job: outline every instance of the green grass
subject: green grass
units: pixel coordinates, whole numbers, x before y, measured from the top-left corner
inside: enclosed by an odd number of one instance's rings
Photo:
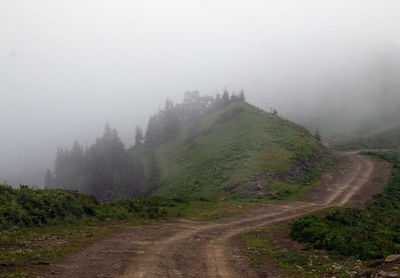
[[[257,193],[254,189],[257,183],[261,183],[263,188],[262,192],[268,197],[268,193],[275,192],[273,198],[284,199],[317,177],[332,161],[328,151],[304,128],[292,122],[270,113],[266,112],[246,103],[235,103],[225,108],[205,117],[198,123],[186,125],[172,138],[167,142],[155,147],[154,151],[160,171],[160,185],[155,194],[164,196],[189,197],[198,198],[203,197],[214,200],[241,199],[255,197]],[[235,182],[239,184],[229,191],[223,188]],[[298,175],[291,173],[295,168],[299,168]],[[266,175],[257,176],[262,173]]]
[[[361,261],[344,257],[339,255],[329,253],[323,250],[305,249],[300,246],[291,246],[287,244],[289,239],[280,236],[283,234],[287,235],[289,229],[289,225],[276,225],[247,233],[242,235],[242,239],[246,244],[248,248],[244,253],[250,260],[253,267],[261,269],[267,269],[271,277],[275,276],[282,277],[354,277],[354,273],[367,273],[371,274],[375,271],[366,267]]]

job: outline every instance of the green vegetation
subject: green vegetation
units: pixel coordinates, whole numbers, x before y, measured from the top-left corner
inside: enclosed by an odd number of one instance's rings
[[[15,189],[5,185],[0,185],[0,217],[2,225],[0,229],[0,277],[32,277],[40,272],[39,265],[57,262],[64,256],[89,243],[100,239],[124,226],[140,225],[162,221],[166,221],[172,218],[184,218],[194,220],[207,220],[239,213],[243,213],[266,202],[261,200],[243,200],[239,201],[229,200],[222,202],[210,201],[204,198],[196,200],[192,200],[177,198],[171,199],[155,196],[132,199],[123,199],[110,202],[100,202],[94,196],[83,194],[69,190],[45,189],[35,189],[25,186]]]
[[[230,105],[214,113],[204,117],[200,121],[186,125],[168,141],[155,147],[154,152],[160,172],[159,186],[155,193],[166,196],[203,197],[215,200],[249,198],[257,196],[273,199],[284,199],[301,187],[315,179],[332,161],[326,149],[304,128],[274,114],[265,112],[253,106],[243,102],[238,102]]]
[[[133,199],[122,199],[111,202],[100,202],[93,196],[70,190],[46,189],[34,189],[27,186],[20,186],[17,190],[7,185],[0,185],[0,265],[3,269],[5,277],[32,277],[32,273],[37,271],[32,265],[51,262],[91,241],[97,240],[122,225],[135,225],[158,221],[163,221],[171,217],[179,216],[180,207],[188,205],[180,200],[173,200],[161,197],[145,197]],[[1,273],[0,277],[4,277]]]
[[[382,193],[375,195],[373,201],[367,202],[365,208],[353,208],[349,207],[340,209],[339,208],[333,209],[330,213],[323,217],[311,214],[296,220],[293,222],[290,234],[294,239],[307,243],[310,248],[323,249],[344,255],[365,260],[376,259],[381,259],[391,254],[399,252],[400,243],[400,152],[380,152],[376,153],[370,152],[366,154],[373,154],[393,162],[393,169],[387,185]]]
[[[159,180],[160,176],[157,159],[153,152],[157,147],[170,140],[183,128],[188,124],[199,123],[203,117],[214,113],[232,104],[245,101],[244,91],[230,94],[226,89],[222,96],[218,94],[214,97],[202,96],[196,91],[185,93],[183,103],[175,104],[167,98],[164,109],[160,110],[149,118],[148,124],[145,134],[140,127],[136,127],[135,141],[132,147],[127,149],[120,139],[116,130],[106,125],[102,136],[89,146],[85,148],[76,141],[71,149],[59,148],[56,154],[54,169],[48,170],[45,176],[45,186],[51,188],[65,188],[78,190],[95,196],[102,200],[113,200],[123,197],[135,197],[153,194],[159,186]]]
[[[214,97],[200,96],[198,92],[186,92],[183,103],[174,104],[168,99],[164,108],[150,118],[145,133],[140,128],[136,129],[135,143],[130,149],[125,149],[115,130],[106,126],[103,136],[85,150],[76,142],[71,150],[61,148],[57,153],[54,171],[49,171],[46,176],[47,186],[69,188],[92,194],[103,200],[114,200],[122,196],[129,197],[156,195],[184,199],[205,199],[215,201],[234,199],[288,199],[312,181],[333,161],[326,148],[304,128],[279,116],[276,111],[268,113],[245,102],[244,92],[229,94],[226,90],[223,95]]]
[[[27,227],[45,225],[43,224],[73,223],[82,219],[102,221],[106,219],[115,220],[128,220],[134,218],[143,218],[154,219],[167,217],[167,207],[175,207],[177,202],[165,198],[157,197],[144,197],[130,200],[126,199],[122,199],[111,202],[100,202],[93,196],[88,195],[73,191],[50,189],[34,189],[27,186],[20,186],[18,190],[6,185],[0,185],[0,230],[16,227]]]
[[[360,272],[361,262],[341,256],[330,254],[323,250],[314,250],[310,249],[306,250],[300,245],[295,242],[291,242],[287,235],[289,229],[288,225],[276,225],[274,226],[265,228],[243,234],[242,238],[248,247],[244,254],[250,259],[252,266],[261,269],[266,268],[268,275],[262,272],[265,276],[278,277],[354,277],[354,273]]]
[[[400,125],[386,130],[373,135],[356,137],[348,139],[336,145],[335,147],[340,150],[363,149],[396,149],[400,148]]]
[[[123,226],[139,225],[183,217],[194,220],[205,220],[244,212],[260,204],[260,201],[253,202],[239,201],[213,202],[205,199],[199,200],[186,200],[178,198],[171,199],[155,196],[132,199],[122,199],[110,202],[101,202],[93,196],[70,190],[46,189],[35,189],[25,186],[16,189],[6,185],[0,185],[0,277],[31,277],[41,271],[36,266],[55,262],[71,252],[89,243],[100,239]]]
[[[226,91],[222,97],[202,97],[192,92],[187,94],[183,104],[174,105],[167,100],[166,108],[151,118],[145,136],[139,127],[136,131],[136,142],[131,148],[125,149],[116,131],[107,126],[102,137],[86,149],[76,142],[72,149],[58,149],[54,171],[48,171],[46,178],[48,189],[35,189],[25,186],[16,189],[0,184],[0,240],[1,262],[9,273],[20,272],[37,262],[54,260],[92,240],[99,238],[122,225],[134,225],[183,217],[194,220],[205,220],[244,212],[259,205],[278,200],[294,199],[304,194],[315,180],[333,161],[327,149],[304,128],[273,113],[268,113],[245,102],[243,93],[230,95]],[[122,196],[130,197],[149,196],[130,199],[116,199]],[[50,189],[58,186],[74,190]],[[95,196],[79,193],[77,189]],[[40,237],[46,244],[38,243]],[[115,200],[105,202],[99,200]]]

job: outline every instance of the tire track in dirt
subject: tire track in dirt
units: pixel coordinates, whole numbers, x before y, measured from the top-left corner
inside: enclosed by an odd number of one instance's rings
[[[232,239],[245,232],[269,225],[288,221],[305,214],[331,206],[342,205],[354,202],[354,195],[358,199],[363,198],[363,188],[367,188],[373,174],[378,170],[371,158],[362,156],[355,153],[337,153],[340,164],[336,172],[326,174],[327,178],[322,185],[310,191],[303,202],[292,202],[275,205],[269,205],[251,211],[245,214],[232,216],[210,221],[197,222],[185,220],[153,225],[137,227],[128,227],[124,230],[102,241],[95,243],[74,255],[67,258],[63,263],[52,267],[53,274],[45,277],[120,277],[125,278],[150,277],[256,277],[247,263],[241,263],[240,253]]]
[[[126,274],[121,277],[158,277],[162,272],[164,277],[239,277],[228,264],[227,255],[225,243],[232,237],[238,234],[266,225],[289,220],[313,211],[334,205],[343,205],[356,193],[369,178],[372,172],[373,167],[372,163],[368,159],[354,153],[349,153],[352,169],[342,177],[336,187],[321,204],[309,203],[303,204],[293,203],[275,207],[282,209],[278,212],[270,214],[265,214],[260,217],[246,218],[226,224],[215,224],[198,230],[179,238],[180,242],[172,242],[164,248],[172,251],[166,259],[173,261],[162,265],[162,269],[150,273],[143,271],[128,270]],[[197,267],[192,260],[186,260],[186,264],[184,258],[177,259],[175,254],[182,251],[186,246],[191,246],[194,253],[198,254],[199,252],[191,243],[190,237],[196,234],[202,235],[212,233],[212,238],[202,248],[201,255],[197,260]],[[205,265],[206,271],[204,272],[198,271]],[[284,210],[285,206],[290,209]],[[176,265],[177,261],[182,263]],[[205,257],[205,262],[201,260]],[[197,271],[193,272],[195,268]]]
[[[327,192],[333,192],[319,205],[311,204],[307,207],[304,207],[302,213],[294,213],[288,216],[283,216],[272,220],[257,224],[251,227],[251,229],[243,228],[228,232],[221,236],[218,243],[212,242],[204,249],[209,250],[213,250],[214,254],[208,254],[208,260],[207,277],[244,277],[242,273],[246,273],[245,277],[252,277],[251,271],[247,273],[242,270],[240,274],[234,267],[227,265],[227,261],[229,261],[229,239],[239,234],[265,226],[294,219],[308,213],[332,206],[344,205],[368,182],[372,175],[374,168],[374,164],[370,158],[353,153],[340,154],[342,155],[349,156],[350,164],[352,166],[352,170],[347,173],[340,179],[340,183],[336,183],[335,189],[330,191],[328,187]],[[311,191],[309,194],[313,194]]]
[[[148,248],[150,249],[157,250],[156,254],[148,257],[144,256],[137,261],[134,266],[127,270],[127,273],[120,277],[159,277],[160,271],[171,270],[169,275],[162,277],[191,277],[189,273],[181,272],[183,273],[175,272],[178,268],[175,261],[180,253],[186,252],[178,249],[183,249],[185,244],[194,248],[193,241],[197,241],[201,238],[209,237],[218,236],[224,233],[228,230],[245,225],[254,226],[254,223],[264,223],[266,220],[281,216],[284,213],[292,213],[294,208],[300,210],[309,207],[318,205],[299,202],[291,205],[272,206],[269,210],[268,208],[259,209],[252,213],[257,216],[248,215],[242,218],[236,216],[224,218],[226,223],[218,223],[218,221],[201,222],[206,225],[200,225],[187,231],[183,231],[173,236],[168,238],[163,242],[157,242]],[[189,264],[193,264],[193,261],[186,260]],[[181,256],[184,262],[186,256]],[[273,212],[269,211],[273,207]],[[153,262],[158,262],[157,266]],[[197,272],[195,277],[199,277]],[[275,212],[275,210],[280,210]],[[203,268],[204,266],[199,267]]]

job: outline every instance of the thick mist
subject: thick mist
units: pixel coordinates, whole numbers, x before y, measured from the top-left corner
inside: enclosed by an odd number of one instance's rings
[[[136,125],[146,126],[148,117],[162,107],[167,97],[176,102],[180,102],[186,90],[198,90],[203,94],[214,94],[226,88],[237,91],[244,89],[249,102],[265,109],[276,108],[279,113],[312,129],[319,127],[326,136],[347,135],[357,130],[365,118],[378,120],[368,120],[372,128],[386,122],[400,120],[395,114],[400,100],[400,38],[398,34],[400,23],[400,1],[351,1],[295,1],[229,1],[217,0],[123,1],[89,0],[85,1],[17,0],[0,3],[0,125],[0,180],[15,185],[21,183],[41,186],[46,169],[51,167],[58,146],[71,146],[74,140],[90,144],[101,134],[106,123],[117,129],[126,146],[133,144]]]

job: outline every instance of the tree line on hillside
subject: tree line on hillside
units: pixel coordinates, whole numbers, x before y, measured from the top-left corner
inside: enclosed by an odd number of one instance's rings
[[[77,190],[94,195],[104,200],[112,200],[120,196],[129,197],[136,197],[142,195],[150,195],[158,188],[159,172],[156,158],[153,151],[154,147],[167,141],[184,125],[190,123],[200,123],[201,118],[225,107],[234,102],[242,102],[246,100],[243,89],[237,94],[224,90],[222,95],[218,94],[214,97],[210,96],[201,96],[198,91],[189,91],[184,94],[183,103],[175,104],[167,98],[164,108],[150,117],[145,132],[140,127],[136,127],[135,136],[135,141],[132,147],[125,147],[116,130],[106,125],[103,134],[92,145],[84,147],[78,142],[74,142],[72,149],[60,148],[57,151],[53,170],[48,170],[45,176],[45,186],[49,188],[62,187]]]
[[[204,116],[210,114],[219,110],[234,102],[238,102],[245,101],[244,91],[242,90],[237,94],[233,93],[231,94],[225,89],[222,95],[218,94],[214,97],[210,96],[201,96],[198,91],[189,91],[185,93],[183,102],[179,104],[173,104],[173,102],[167,99],[163,110],[162,110],[150,117],[146,131],[145,138],[146,143],[152,145],[161,143],[168,139],[172,135],[176,133],[183,125],[192,122],[197,122]]]

